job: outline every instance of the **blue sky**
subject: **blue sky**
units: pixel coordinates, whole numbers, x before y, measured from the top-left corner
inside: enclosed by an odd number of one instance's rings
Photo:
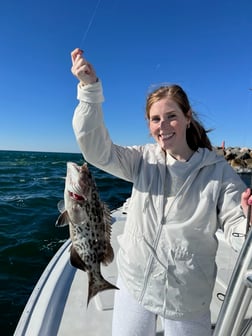
[[[193,108],[198,114],[206,128],[213,128],[210,137],[214,145],[220,145],[224,139],[227,146],[252,146],[252,90],[252,41],[252,0],[179,0],[134,1],[130,0],[2,0],[0,6],[0,111],[1,115],[0,132],[0,149],[75,152],[79,151],[72,129],[72,117],[74,109],[77,104],[76,95],[77,81],[70,72],[71,65],[70,52],[78,46],[85,51],[86,58],[95,66],[97,73],[103,84],[105,99],[103,106],[105,122],[114,142],[124,145],[143,144],[151,141],[144,116],[145,100],[149,91],[160,83],[176,83],[182,86],[188,94]]]

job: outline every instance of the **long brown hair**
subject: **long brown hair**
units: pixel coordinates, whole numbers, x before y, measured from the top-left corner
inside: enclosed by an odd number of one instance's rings
[[[188,145],[192,150],[196,151],[199,147],[203,148],[207,148],[212,151],[212,146],[207,134],[208,131],[206,130],[198,119],[197,115],[191,108],[189,100],[184,90],[180,86],[176,85],[167,85],[165,86],[161,86],[148,95],[146,103],[146,117],[149,121],[150,117],[150,109],[153,104],[158,101],[166,97],[173,99],[178,105],[186,117],[188,113],[191,109],[192,114],[190,126],[186,131],[186,138]]]

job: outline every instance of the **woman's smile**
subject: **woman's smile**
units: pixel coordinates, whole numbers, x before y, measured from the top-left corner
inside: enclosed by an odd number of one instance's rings
[[[173,133],[165,134],[160,134],[160,138],[163,140],[168,140],[172,138],[175,134],[175,132],[171,132]]]

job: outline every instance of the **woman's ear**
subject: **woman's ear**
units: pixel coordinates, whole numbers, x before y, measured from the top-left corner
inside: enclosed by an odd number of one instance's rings
[[[192,111],[193,110],[189,109],[186,115],[188,121],[188,125],[187,126],[189,129],[190,125],[190,124],[192,120]]]

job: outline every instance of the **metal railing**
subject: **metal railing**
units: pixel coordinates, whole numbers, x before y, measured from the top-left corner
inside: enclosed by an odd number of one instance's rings
[[[252,300],[252,229],[250,229],[238,258],[229,283],[223,304],[220,311],[214,331],[213,336],[252,336],[252,311],[248,311],[248,309]],[[246,318],[246,313],[250,317]]]

